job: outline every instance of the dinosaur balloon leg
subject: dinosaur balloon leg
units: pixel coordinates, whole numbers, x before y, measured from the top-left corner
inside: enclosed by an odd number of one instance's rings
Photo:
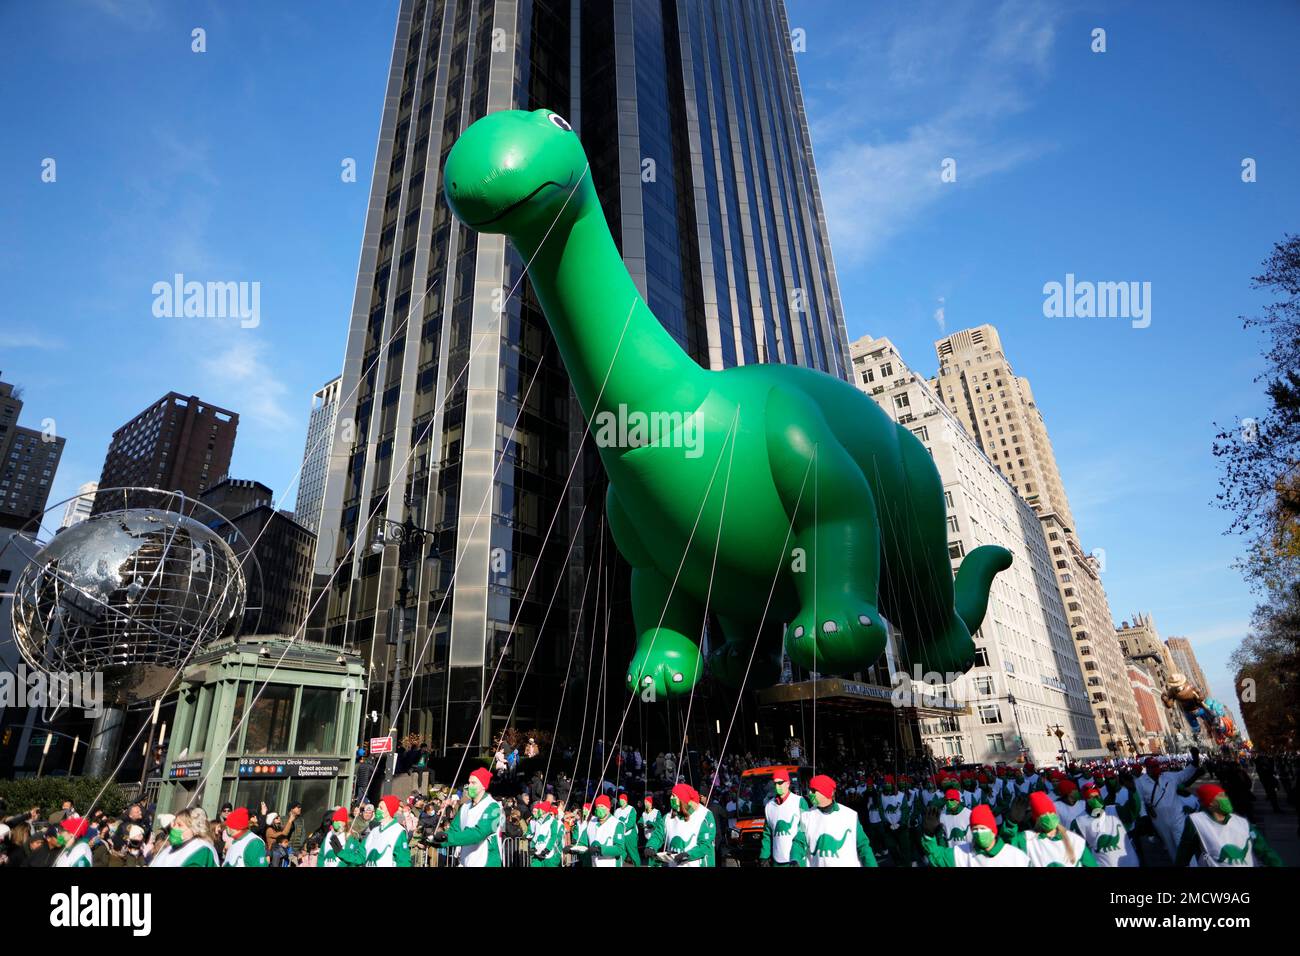
[[[836,673],[860,669],[865,661],[873,661],[883,652],[888,632],[878,608],[881,541],[872,491],[859,467],[835,436],[813,399],[793,390],[772,389],[766,406],[767,446],[771,472],[783,509],[794,529],[793,548],[809,557],[807,568],[793,576],[800,604],[786,634],[786,650],[793,662],[810,670]]]
[[[764,684],[776,678],[782,642],[791,659],[806,669],[835,674],[865,670],[880,658],[893,623],[929,669],[964,670],[975,657],[972,636],[983,618],[993,577],[1012,561],[1008,550],[990,545],[971,551],[952,580],[942,484],[924,445],[851,384],[813,369],[772,363],[709,371],[694,363],[649,309],[624,265],[594,190],[586,154],[567,122],[549,110],[496,112],[469,126],[447,156],[443,179],[448,205],[459,220],[479,232],[506,235],[524,260],[609,479],[606,508],[613,541],[632,567],[632,609],[638,643],[626,673],[627,686],[647,699],[689,693],[705,667],[700,647],[707,610],[721,622],[721,640],[710,634],[709,666],[716,678],[734,686]]]

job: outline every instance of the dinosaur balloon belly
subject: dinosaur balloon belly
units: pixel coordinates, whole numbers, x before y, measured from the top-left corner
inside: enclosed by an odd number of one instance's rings
[[[626,271],[591,183],[589,165],[579,140],[564,120],[548,110],[495,112],[469,127],[450,152],[443,172],[448,203],[457,217],[472,228],[506,235],[521,254],[608,473],[607,518],[616,546],[632,567],[632,604],[638,646],[626,673],[627,686],[645,699],[690,692],[704,667],[699,647],[707,613],[717,616],[721,634],[710,633],[712,675],[732,685],[762,686],[776,677],[782,645],[794,664],[823,673],[848,673],[869,668],[884,650],[891,622],[900,627],[916,660],[934,670],[966,669],[975,654],[971,635],[982,621],[993,576],[1010,565],[1011,553],[991,545],[971,551],[953,582],[942,485],[925,446],[851,385],[826,374],[796,366],[756,365],[709,372],[694,363],[651,312]]]

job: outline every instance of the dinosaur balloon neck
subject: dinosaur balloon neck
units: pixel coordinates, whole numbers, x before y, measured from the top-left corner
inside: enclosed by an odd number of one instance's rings
[[[647,411],[693,410],[704,397],[704,370],[691,359],[650,310],[627,271],[592,189],[581,190],[588,197],[577,210],[556,221],[548,231],[533,229],[509,236],[528,264],[529,277],[556,340],[580,404],[589,421],[596,412],[616,410],[621,406]]]

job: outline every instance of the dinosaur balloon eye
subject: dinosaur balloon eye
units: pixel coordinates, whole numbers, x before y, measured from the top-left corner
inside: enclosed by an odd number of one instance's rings
[[[564,118],[557,114],[551,113],[547,117],[553,125],[564,131],[572,131],[572,127]]]

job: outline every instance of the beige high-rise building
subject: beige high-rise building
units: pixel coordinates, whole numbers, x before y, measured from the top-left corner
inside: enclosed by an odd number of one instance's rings
[[[1126,658],[1145,660],[1156,678],[1164,684],[1172,673],[1178,672],[1171,655],[1159,635],[1151,615],[1139,612],[1114,630],[1122,652]]]
[[[1165,642],[1166,647],[1173,662],[1175,670],[1184,674],[1196,685],[1203,695],[1212,695],[1206,676],[1200,666],[1190,641],[1182,637],[1170,637]]]
[[[1121,623],[1115,632],[1121,651],[1130,665],[1140,666],[1150,677],[1160,695],[1165,692],[1170,674],[1179,673],[1180,669],[1165,643],[1161,639],[1151,614],[1139,612]],[[1163,726],[1161,732],[1170,739],[1177,738],[1185,729],[1177,711],[1161,705],[1160,714]],[[1143,704],[1139,699],[1139,710]]]
[[[1113,620],[1101,578],[1105,555],[1087,553],[1082,546],[1045,424],[1027,379],[1015,375],[994,326],[983,325],[955,333],[935,343],[940,372],[932,382],[934,390],[995,466],[1036,513],[1041,525],[1087,687],[1093,716],[1102,746],[1116,752],[1127,744],[1128,738],[1140,739],[1140,716],[1124,658],[1115,636]]]

